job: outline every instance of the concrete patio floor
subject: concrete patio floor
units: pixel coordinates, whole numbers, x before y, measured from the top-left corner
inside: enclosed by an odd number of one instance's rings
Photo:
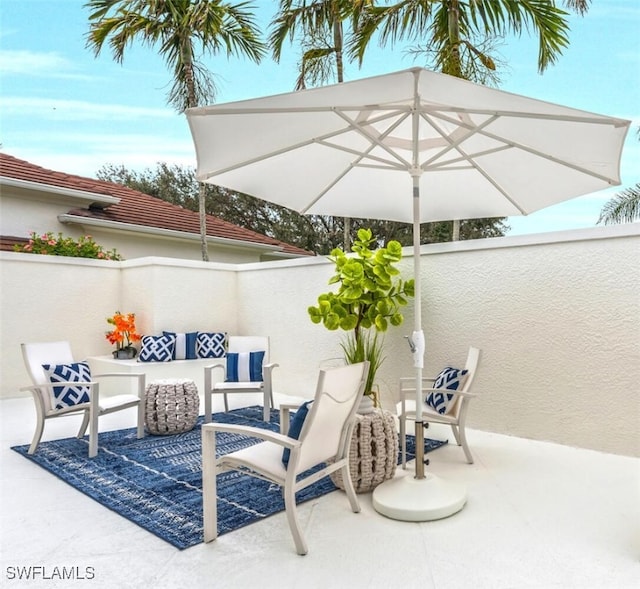
[[[632,458],[471,430],[467,433],[476,463],[467,465],[462,450],[453,442],[429,455],[431,463],[427,471],[468,486],[468,503],[460,513],[444,520],[411,524],[388,519],[373,511],[370,494],[360,495],[362,512],[353,515],[341,490],[301,505],[299,511],[309,546],[309,554],[303,557],[296,555],[283,513],[220,537],[217,541],[180,551],[106,508],[12,451],[9,446],[30,442],[36,417],[31,399],[0,400],[1,424],[1,587],[180,588],[315,588],[518,589],[522,588],[593,589],[619,589],[640,587],[640,460]],[[18,580],[16,570],[39,566],[51,571],[54,567],[77,567],[81,574],[90,568],[93,578],[70,580]],[[46,425],[44,439],[70,437],[77,431],[78,417],[53,420]],[[133,426],[134,413],[124,412],[102,418],[102,430]],[[450,430],[431,427],[428,437],[448,438]],[[255,403],[255,396],[245,402],[238,398],[235,406]]]

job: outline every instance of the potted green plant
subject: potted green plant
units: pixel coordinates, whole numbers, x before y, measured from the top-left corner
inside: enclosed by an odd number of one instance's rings
[[[321,294],[318,298],[316,306],[309,306],[308,311],[312,323],[323,324],[328,330],[341,330],[350,332],[341,345],[346,363],[352,363],[369,360],[370,370],[364,392],[371,398],[375,406],[379,405],[375,383],[376,374],[383,361],[383,338],[380,334],[386,332],[389,326],[400,326],[404,319],[400,310],[414,294],[414,279],[403,280],[395,264],[402,259],[402,245],[395,240],[389,241],[386,246],[373,250],[377,242],[369,229],[360,229],[351,248],[355,255],[348,255],[339,248],[333,249],[328,258],[335,264],[335,273],[329,281],[329,285],[338,284],[338,290]]]

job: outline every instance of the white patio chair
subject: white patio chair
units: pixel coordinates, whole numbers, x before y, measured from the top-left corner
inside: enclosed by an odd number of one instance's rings
[[[445,388],[432,388],[438,378],[423,378],[423,401],[430,392],[454,395],[445,413],[441,413],[425,402],[422,403],[422,415],[424,423],[437,423],[450,425],[458,445],[462,447],[469,464],[473,464],[473,458],[466,439],[465,424],[470,400],[478,395],[469,392],[477,371],[480,357],[480,350],[474,347],[470,347],[464,369],[467,373],[459,390],[452,390]],[[406,469],[406,420],[415,420],[416,411],[415,394],[415,378],[403,377],[400,380],[400,401],[397,406],[399,421],[402,467]]]
[[[301,427],[298,439],[287,435],[289,427],[289,405],[280,408],[281,434],[254,427],[215,423],[205,424],[202,428],[203,452],[203,495],[204,539],[207,543],[217,538],[217,473],[229,470],[236,470],[281,486],[283,490],[287,520],[298,554],[305,555],[308,550],[297,516],[295,496],[297,492],[335,471],[340,470],[345,484],[345,489],[353,512],[360,512],[360,507],[349,472],[349,451],[356,411],[362,396],[368,370],[368,362],[339,367],[320,372],[315,397]],[[264,441],[244,449],[216,458],[215,432],[228,432],[256,437]],[[324,466],[318,471],[301,479],[301,474],[320,464]],[[288,463],[285,467],[283,460],[283,451],[289,449]]]
[[[205,424],[211,422],[212,408],[212,394],[223,394],[225,411],[229,412],[229,408],[227,395],[237,393],[259,393],[263,395],[263,421],[270,421],[270,408],[274,406],[272,386],[272,371],[279,365],[270,362],[270,346],[269,337],[261,336],[229,336],[227,358],[204,368],[204,400],[205,404],[204,417]],[[238,369],[238,380],[230,381],[230,375],[227,370],[227,363],[231,354],[240,354],[238,363],[242,364],[243,359],[247,364],[251,364],[251,354],[256,352],[264,352],[261,374],[256,375],[254,381],[250,370]],[[218,371],[221,375],[221,380],[212,385],[214,371]]]
[[[77,437],[82,438],[89,426],[89,458],[95,457],[97,453],[98,431],[98,416],[137,406],[137,438],[144,437],[144,408],[145,374],[113,373],[92,376],[87,365],[79,371],[69,365],[75,364],[69,342],[65,341],[21,344],[24,362],[33,385],[21,388],[32,393],[36,408],[37,416],[36,429],[28,453],[34,454],[41,440],[46,419],[75,414],[83,413],[83,420]],[[137,381],[137,394],[122,394],[99,397],[99,384],[95,379],[108,377],[123,377],[132,378]],[[43,366],[57,366],[61,367],[58,375],[52,380]],[[60,396],[65,394],[65,400]]]

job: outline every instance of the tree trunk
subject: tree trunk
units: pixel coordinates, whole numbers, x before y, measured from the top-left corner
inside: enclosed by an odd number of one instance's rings
[[[460,241],[460,221],[459,219],[455,219],[451,222],[453,223],[453,227],[451,229],[451,241]]]
[[[201,243],[202,260],[208,262],[209,260],[207,241],[206,216],[205,199],[205,194],[206,188],[204,184],[200,182],[199,187],[199,219]]]

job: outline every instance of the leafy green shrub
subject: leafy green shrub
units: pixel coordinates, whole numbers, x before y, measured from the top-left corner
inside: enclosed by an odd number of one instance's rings
[[[383,340],[377,336],[391,327],[403,324],[403,316],[400,310],[414,294],[414,279],[403,281],[395,264],[402,260],[402,248],[399,242],[392,240],[384,247],[372,250],[377,243],[370,229],[360,229],[351,248],[355,255],[349,256],[339,248],[334,249],[329,257],[335,266],[335,272],[328,284],[338,284],[338,290],[321,294],[317,300],[317,305],[308,307],[309,317],[314,324],[321,324],[329,330],[341,330],[350,332],[341,346],[347,363],[354,363],[366,360],[370,361],[370,366],[365,393],[375,397],[374,386],[376,373],[383,360]]]
[[[115,248],[107,251],[101,246],[95,242],[91,236],[81,236],[77,241],[73,238],[68,236],[66,238],[62,233],[58,233],[57,237],[51,232],[40,235],[33,231],[27,244],[22,245],[16,244],[13,251],[24,253],[28,253],[61,256],[76,257],[110,260],[122,260],[122,257],[117,252]]]

